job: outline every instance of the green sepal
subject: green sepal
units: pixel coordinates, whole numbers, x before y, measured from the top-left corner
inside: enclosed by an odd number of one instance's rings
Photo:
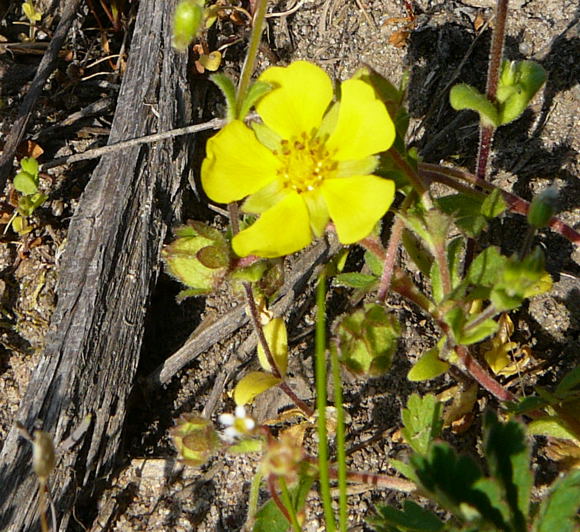
[[[256,81],[251,85],[242,102],[236,118],[243,121],[250,111],[250,110],[259,100],[273,89],[273,86],[269,83],[261,81]]]
[[[236,113],[236,90],[233,81],[227,75],[220,73],[214,73],[209,78],[220,90],[224,96],[226,103],[226,120],[229,122],[237,118]]]
[[[535,195],[529,207],[527,217],[528,223],[537,229],[547,226],[555,211],[556,204],[558,197],[558,192],[555,188],[551,187],[536,195]]]
[[[365,251],[364,258],[366,264],[374,275],[377,277],[381,277],[383,273],[384,267],[384,261],[380,259],[377,255],[369,251]]]
[[[425,249],[420,239],[413,232],[408,229],[404,229],[402,235],[402,242],[406,252],[414,263],[419,269],[423,275],[428,276],[430,275],[430,269],[434,261],[433,255],[429,251]]]

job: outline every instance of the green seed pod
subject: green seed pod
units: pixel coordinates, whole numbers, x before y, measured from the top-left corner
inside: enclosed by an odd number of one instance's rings
[[[552,216],[554,215],[556,203],[558,198],[558,193],[556,189],[552,187],[550,187],[534,197],[528,211],[527,218],[529,224],[538,229],[547,226]]]
[[[180,51],[185,51],[189,45],[196,37],[200,28],[204,13],[203,4],[196,0],[183,0],[177,5],[174,17],[173,38],[173,46]]]

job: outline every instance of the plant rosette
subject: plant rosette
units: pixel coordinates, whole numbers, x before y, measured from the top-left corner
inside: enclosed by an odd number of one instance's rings
[[[321,236],[330,220],[334,223],[340,243],[352,244],[366,237],[387,211],[394,198],[395,186],[392,181],[373,175],[378,163],[377,154],[390,148],[395,138],[395,127],[384,104],[378,99],[373,88],[362,80],[351,79],[341,83],[339,100],[334,102],[333,82],[322,69],[308,62],[298,61],[287,67],[272,67],[263,72],[258,81],[268,83],[273,89],[258,101],[255,107],[263,122],[248,127],[241,120],[233,120],[207,142],[207,153],[201,172],[203,188],[210,199],[219,203],[230,203],[246,198],[242,206],[244,212],[260,216],[255,223],[233,237],[232,246],[238,256],[277,257],[293,253],[309,245],[314,238]]]

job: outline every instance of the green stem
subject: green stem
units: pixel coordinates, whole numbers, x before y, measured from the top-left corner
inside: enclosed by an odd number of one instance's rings
[[[261,468],[259,467],[252,479],[250,490],[248,505],[248,516],[245,527],[252,530],[258,508],[260,486],[263,478],[263,474]]]
[[[237,90],[236,97],[236,116],[238,116],[250,85],[253,72],[261,40],[265,17],[267,10],[267,0],[257,0],[257,5],[254,17],[248,50],[243,64],[242,71]]]
[[[278,477],[278,482],[280,486],[281,490],[281,495],[282,501],[287,509],[294,532],[301,532],[301,527],[298,521],[295,509],[291,499],[290,494],[285,481],[283,477]]]
[[[319,441],[319,457],[318,461],[319,471],[320,489],[326,524],[326,531],[335,532],[336,528],[331,502],[328,456],[326,421],[326,388],[327,384],[326,371],[326,285],[326,276],[323,270],[319,277],[316,295],[317,308],[316,313],[315,352],[315,365],[316,371],[315,375],[317,396],[317,410],[318,414],[317,425]]]
[[[341,532],[347,532],[348,525],[347,514],[347,484],[346,451],[345,418],[344,410],[340,369],[337,353],[336,352],[331,355],[331,363],[333,383],[334,401],[337,418],[336,438],[338,471],[339,505],[339,528]]]

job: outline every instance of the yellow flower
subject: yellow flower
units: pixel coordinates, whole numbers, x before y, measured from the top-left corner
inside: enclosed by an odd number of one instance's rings
[[[209,198],[220,203],[228,203],[248,197],[241,208],[244,212],[260,215],[258,220],[233,238],[233,250],[240,256],[278,257],[298,251],[311,243],[313,236],[320,237],[330,219],[334,222],[339,239],[344,244],[351,244],[367,236],[391,205],[394,195],[394,183],[371,174],[377,166],[376,154],[386,150],[392,145],[395,135],[394,125],[383,103],[378,100],[372,87],[361,80],[348,80],[342,83],[340,101],[333,104],[333,88],[331,80],[323,70],[309,62],[297,61],[286,67],[273,67],[266,70],[259,79],[275,87],[257,103],[256,110],[264,122],[249,128],[241,121],[232,121],[208,141],[206,158],[203,163],[201,173],[203,187]]]

